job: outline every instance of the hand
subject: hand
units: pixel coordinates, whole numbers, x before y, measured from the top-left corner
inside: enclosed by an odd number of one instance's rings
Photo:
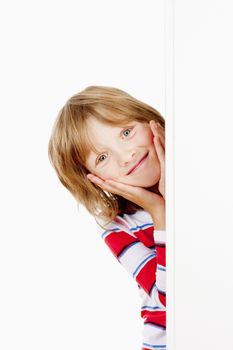
[[[154,218],[159,221],[164,220],[165,206],[165,201],[163,197],[159,195],[144,188],[130,185],[121,183],[110,179],[104,180],[92,174],[88,174],[87,177],[88,179],[100,187],[104,190],[123,197],[128,200],[134,202],[145,210]]]
[[[152,132],[154,136],[154,141],[155,149],[156,151],[160,162],[161,174],[158,186],[158,189],[161,194],[166,201],[165,190],[165,134],[164,130],[160,124],[155,122],[154,120],[150,120],[150,125]]]

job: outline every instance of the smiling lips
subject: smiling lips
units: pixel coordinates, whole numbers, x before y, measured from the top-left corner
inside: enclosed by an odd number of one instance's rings
[[[148,153],[137,163],[136,164],[127,174],[128,175],[133,172],[136,168],[138,168],[141,164],[146,158],[148,155]]]

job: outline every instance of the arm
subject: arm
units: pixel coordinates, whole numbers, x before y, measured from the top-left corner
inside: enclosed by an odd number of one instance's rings
[[[158,292],[159,301],[165,306],[166,306],[166,242],[165,219],[165,201],[164,204],[164,208],[160,211],[152,212],[151,216],[155,227],[153,234],[154,235],[155,249],[157,253],[157,264],[156,269],[157,269],[156,273],[157,279],[156,285]]]
[[[155,229],[161,231],[165,231],[166,218],[165,214],[166,212],[166,206],[165,201],[166,200],[162,201],[161,205],[157,208],[151,207],[153,208],[150,212],[150,214],[154,224]]]
[[[165,242],[163,242],[165,236],[165,232],[156,230],[155,233],[155,248],[148,248],[131,232],[129,233],[112,224],[109,230],[104,231],[99,225],[98,227],[101,237],[110,249],[119,262],[136,281],[141,288],[152,298],[158,303],[162,303],[161,307],[165,306],[165,288],[164,290],[165,282],[165,267],[164,263],[165,259]],[[149,229],[154,230],[152,222]]]

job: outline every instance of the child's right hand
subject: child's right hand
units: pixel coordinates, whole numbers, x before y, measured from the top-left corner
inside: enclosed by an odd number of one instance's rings
[[[104,190],[123,197],[128,200],[135,203],[141,207],[148,212],[156,223],[162,226],[165,225],[165,199],[160,195],[150,191],[145,188],[133,186],[126,184],[121,183],[113,180],[108,180],[106,181],[92,174],[88,174],[87,177],[88,179],[100,187]]]

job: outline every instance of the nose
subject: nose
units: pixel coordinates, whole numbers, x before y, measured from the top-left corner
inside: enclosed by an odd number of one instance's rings
[[[133,162],[136,152],[137,151],[132,151],[130,152],[124,152],[120,155],[119,159],[119,163],[121,167],[124,167],[128,165]]]

